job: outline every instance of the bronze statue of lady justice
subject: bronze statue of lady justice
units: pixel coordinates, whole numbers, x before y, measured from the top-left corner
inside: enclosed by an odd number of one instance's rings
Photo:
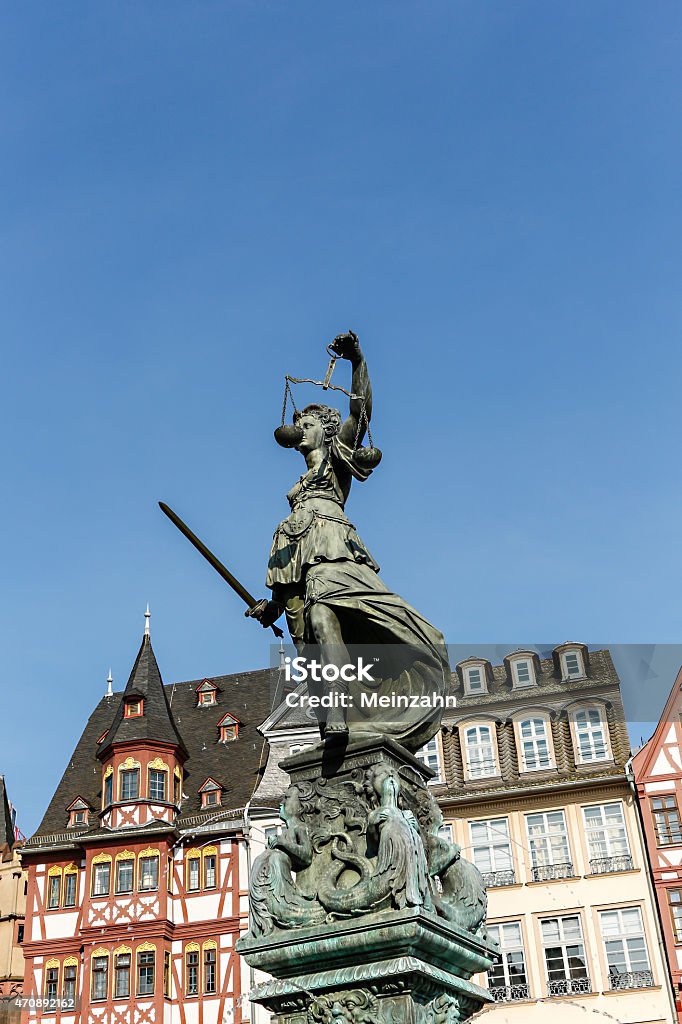
[[[350,663],[349,647],[369,646],[380,654],[371,684],[361,679],[324,681],[318,689],[328,696],[326,714],[318,715],[324,739],[358,739],[374,735],[388,735],[415,751],[436,733],[440,717],[432,698],[444,695],[450,673],[443,636],[412,607],[388,589],[378,575],[380,569],[346,515],[345,508],[353,480],[366,481],[382,456],[378,449],[361,447],[372,413],[372,389],[367,366],[357,335],[350,331],[337,336],[327,349],[333,357],[325,381],[319,383],[328,390],[335,358],[347,359],[353,367],[348,416],[344,421],[337,409],[316,403],[294,413],[293,424],[275,430],[276,439],[283,447],[295,447],[304,457],[307,469],[287,495],[291,511],[275,530],[265,581],[272,598],[259,600],[245,613],[269,627],[285,612],[289,633],[300,653],[316,644],[323,666]],[[412,697],[410,709],[398,697]],[[377,695],[369,702],[362,692]],[[286,378],[285,405],[290,379]]]

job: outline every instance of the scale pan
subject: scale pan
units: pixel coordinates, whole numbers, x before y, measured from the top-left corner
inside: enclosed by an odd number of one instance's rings
[[[299,427],[295,425],[283,425],[275,429],[274,436],[277,443],[284,448],[296,448],[303,438],[303,430]]]
[[[380,462],[382,458],[382,453],[380,449],[373,447],[360,447],[354,454],[354,459],[362,466],[369,469],[375,468]]]

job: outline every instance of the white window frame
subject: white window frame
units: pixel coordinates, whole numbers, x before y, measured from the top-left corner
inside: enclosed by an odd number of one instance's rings
[[[582,950],[582,958],[584,962],[585,978],[589,981],[590,977],[589,970],[589,963],[586,951],[582,922],[580,914],[560,914],[547,916],[540,919],[540,933],[545,973],[549,985],[550,982],[549,969],[546,952],[550,948],[558,948],[562,950],[562,955],[564,975],[562,979],[550,979],[555,983],[559,981],[575,981],[582,980],[582,975],[573,976],[568,947],[579,946]],[[554,945],[550,944],[555,940],[545,940],[543,925],[552,921],[557,921],[559,926],[559,936]],[[577,920],[578,924],[579,938],[565,935],[565,922],[569,920]]]
[[[562,808],[550,811],[540,812],[532,812],[525,815],[526,827],[533,867],[544,867],[565,864],[573,864],[570,842],[565,812]],[[543,831],[534,834],[531,833],[531,819],[542,819]],[[550,830],[550,817],[559,816],[563,826],[562,830]],[[562,843],[552,842],[558,838],[563,839]],[[558,850],[559,846],[562,852],[560,856]],[[562,856],[565,850],[566,856]]]
[[[645,971],[651,971],[651,964],[641,908],[637,906],[600,911],[599,915],[600,929],[609,978],[612,974],[622,973],[610,962],[608,944],[621,944],[621,952],[625,966],[625,973]],[[632,962],[632,952],[629,945],[631,940],[641,940],[642,947],[646,966],[636,966],[639,961]],[[637,922],[636,930],[629,928],[625,921],[626,915]],[[611,921],[617,926],[616,930],[612,930],[610,925],[606,925],[607,919]]]
[[[538,714],[532,714],[527,717],[519,718],[516,722],[516,732],[521,772],[529,772],[546,771],[556,767],[553,748],[550,722],[546,715]],[[543,742],[546,749],[546,764],[541,764],[540,748]],[[533,759],[537,763],[529,764],[526,748],[527,744],[532,748]],[[530,723],[531,729],[531,734],[528,738],[523,736],[523,727]],[[537,722],[542,724],[542,735],[538,733]]]
[[[475,723],[462,725],[463,746],[468,780],[474,781],[480,779],[493,778],[499,776],[499,770],[497,758],[496,730],[493,723]],[[478,760],[474,762],[471,756],[471,746],[479,751]],[[473,744],[469,743],[469,733],[477,734]],[[489,737],[488,741],[481,737],[484,730],[488,732]],[[490,748],[490,758],[485,754],[486,748]],[[472,763],[477,764],[476,768],[472,769]]]
[[[62,875],[60,871],[60,874],[55,874],[48,876],[47,893],[48,893],[47,908],[49,910],[59,909],[61,901]]]
[[[92,875],[92,887],[91,898],[103,898],[110,894],[112,881],[112,861],[106,861],[93,864]],[[106,876],[106,889],[102,888],[102,880]]]
[[[579,765],[605,763],[612,760],[609,731],[604,708],[599,705],[592,704],[582,706],[573,710],[572,717],[576,760]],[[599,747],[594,735],[601,731],[603,747],[603,756],[585,756],[580,736],[587,736],[589,752],[596,755]],[[596,712],[599,718],[599,725],[592,723],[590,717],[590,712]],[[582,715],[586,716],[585,726],[580,725],[578,719]]]
[[[488,971],[487,978],[488,987],[491,991],[497,988],[506,988],[513,989],[519,987],[526,988],[525,998],[529,997],[530,992],[528,968],[526,961],[524,938],[521,920],[487,924],[486,929],[491,939],[497,941],[499,945],[499,957],[495,965],[497,969],[501,968],[503,985],[492,985],[492,969]],[[512,972],[512,966],[521,967],[524,981],[517,980]],[[510,964],[510,960],[513,955],[521,953],[521,959]],[[508,936],[511,931],[517,931],[519,938]],[[523,994],[513,994],[511,998],[524,998]]]
[[[425,766],[430,768],[436,772],[436,776],[431,780],[429,780],[429,784],[436,784],[445,782],[443,775],[441,750],[438,735],[436,735],[418,750],[415,755]]]
[[[609,801],[602,804],[593,804],[582,807],[582,811],[588,854],[588,861],[599,860],[614,857],[631,857],[631,852],[623,805],[621,801]],[[619,821],[607,821],[607,809],[618,808],[620,817]],[[600,811],[600,820],[596,821],[587,816],[589,811]],[[598,843],[606,852],[602,853],[599,849],[594,848],[593,843]],[[618,845],[624,845],[624,849],[618,849]],[[619,836],[613,835],[617,831],[621,832]]]
[[[535,665],[532,657],[527,656],[510,659],[509,658],[512,672],[512,683],[513,689],[521,689],[530,687],[536,685]],[[528,680],[522,680],[519,677],[519,665],[526,665],[528,672]]]
[[[585,666],[584,653],[581,649],[576,647],[561,652],[562,677],[564,681],[576,680],[585,678],[586,672]],[[571,672],[568,663],[568,658],[575,658],[577,663],[577,671]]]
[[[508,817],[469,820],[470,850],[471,854],[470,858],[482,873],[486,873],[515,870]],[[483,866],[479,863],[480,853],[477,860],[477,851],[486,850],[490,866]],[[477,828],[485,828],[485,841],[476,841],[475,834]],[[503,852],[505,845],[507,849],[507,855]]]
[[[466,695],[476,696],[487,693],[487,686],[486,665],[481,662],[464,666],[463,670],[464,690]],[[479,675],[476,685],[472,685],[471,673],[476,671]]]

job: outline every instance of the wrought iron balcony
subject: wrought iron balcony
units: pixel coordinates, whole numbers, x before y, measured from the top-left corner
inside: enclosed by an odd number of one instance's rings
[[[530,999],[528,984],[514,984],[506,986],[491,986],[490,991],[493,997],[496,1002],[507,1002]]]
[[[590,978],[567,978],[548,982],[548,992],[549,996],[557,996],[581,994],[588,994],[592,992]]]
[[[486,872],[482,875],[484,884],[486,888],[506,886],[515,884],[515,871],[512,869],[498,871]]]
[[[618,855],[609,857],[590,859],[590,874],[600,874],[633,870],[633,858],[629,855]]]
[[[539,882],[570,878],[574,877],[573,865],[569,862],[547,865],[536,865],[531,868],[532,881]]]
[[[609,986],[612,991],[624,989],[636,989],[653,987],[654,984],[652,971],[648,970],[640,970],[620,973],[615,971],[609,972]]]

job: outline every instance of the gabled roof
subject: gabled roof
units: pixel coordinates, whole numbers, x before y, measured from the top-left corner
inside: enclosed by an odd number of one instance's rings
[[[665,739],[671,724],[674,720],[679,720],[682,715],[682,666],[676,677],[662,713],[653,735],[647,742],[632,758],[632,766],[637,782],[647,777],[651,769],[651,765]]]
[[[100,758],[114,743],[156,741],[170,744],[187,753],[185,746],[173,719],[149,635],[145,634],[124,693],[110,727],[98,751]],[[124,706],[127,699],[133,697],[143,699],[143,715],[125,718]]]
[[[82,797],[78,796],[65,808],[67,812],[82,810],[91,810],[91,807]]]
[[[218,691],[219,687],[210,679],[204,679],[196,688],[197,693],[203,692]]]
[[[217,724],[219,728],[220,727],[231,724],[240,725],[239,720],[233,715],[229,712],[226,712],[220,719]]]
[[[199,792],[202,793],[219,790],[220,792],[224,787],[214,780],[213,778],[209,777],[203,784],[199,789]]]
[[[12,849],[15,842],[15,836],[12,818],[12,814],[4,780],[4,776],[0,775],[0,849],[5,847]]]

